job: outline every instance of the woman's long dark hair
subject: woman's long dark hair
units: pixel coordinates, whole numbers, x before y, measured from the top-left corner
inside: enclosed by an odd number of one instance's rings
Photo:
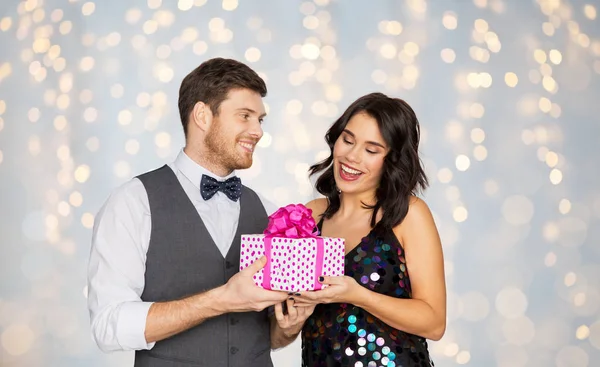
[[[310,176],[323,172],[317,180],[316,187],[317,191],[328,198],[329,204],[322,216],[327,219],[331,218],[340,208],[340,198],[335,181],[333,163],[333,151],[335,143],[342,133],[351,118],[358,113],[366,113],[377,121],[381,133],[389,149],[384,161],[383,170],[379,186],[376,191],[376,203],[372,205],[363,204],[364,208],[373,210],[370,224],[372,228],[382,229],[393,228],[403,221],[408,211],[410,197],[425,189],[428,185],[428,181],[418,154],[420,134],[419,122],[412,108],[403,100],[396,98],[391,98],[381,93],[372,93],[359,98],[353,102],[342,115],[331,127],[325,135],[325,139],[331,151],[330,157],[310,167]],[[381,220],[377,223],[377,214],[380,209],[383,213]]]

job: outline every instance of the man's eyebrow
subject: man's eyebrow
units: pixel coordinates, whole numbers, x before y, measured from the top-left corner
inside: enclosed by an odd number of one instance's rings
[[[257,114],[259,113],[250,108],[244,107],[236,109],[236,111],[244,111],[253,114]],[[266,115],[266,113],[262,113],[264,114],[259,115],[259,118],[264,118]]]

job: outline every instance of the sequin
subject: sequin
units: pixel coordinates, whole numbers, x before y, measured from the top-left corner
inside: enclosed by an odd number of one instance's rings
[[[340,351],[336,351],[333,353],[333,357],[336,361],[340,361],[342,359],[342,355]]]
[[[302,367],[352,366],[357,367],[371,367],[420,366],[430,367],[434,365],[429,356],[427,341],[423,338],[393,328],[365,310],[351,304],[336,304],[318,304],[302,330]],[[374,292],[397,298],[412,298],[411,285],[403,249],[391,229],[380,233],[372,232],[345,256],[345,274],[352,277],[362,286]],[[320,231],[322,223],[318,224]]]

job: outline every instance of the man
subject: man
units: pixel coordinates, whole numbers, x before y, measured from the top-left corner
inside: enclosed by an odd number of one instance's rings
[[[179,109],[187,144],[173,163],[134,178],[113,192],[96,217],[89,266],[89,305],[92,333],[102,351],[136,350],[135,367],[207,366],[258,367],[271,366],[270,349],[288,344],[302,323],[297,312],[283,316],[281,304],[290,294],[264,290],[254,285],[251,277],[266,264],[264,258],[239,273],[240,234],[262,232],[268,224],[267,212],[257,194],[242,184],[233,171],[250,167],[255,146],[263,134],[261,124],[266,112],[262,100],[267,91],[264,81],[250,68],[238,61],[217,58],[206,61],[184,78],[179,91]],[[266,308],[274,305],[282,325],[272,324],[274,343],[270,343],[271,332]]]

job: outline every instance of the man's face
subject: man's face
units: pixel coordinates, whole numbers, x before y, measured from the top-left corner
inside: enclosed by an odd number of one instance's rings
[[[261,126],[263,118],[266,114],[262,98],[258,93],[248,89],[233,89],[228,92],[227,98],[220,105],[217,116],[213,116],[212,123],[205,138],[205,143],[209,150],[215,163],[230,171],[249,168],[252,164],[254,148],[264,133]]]

